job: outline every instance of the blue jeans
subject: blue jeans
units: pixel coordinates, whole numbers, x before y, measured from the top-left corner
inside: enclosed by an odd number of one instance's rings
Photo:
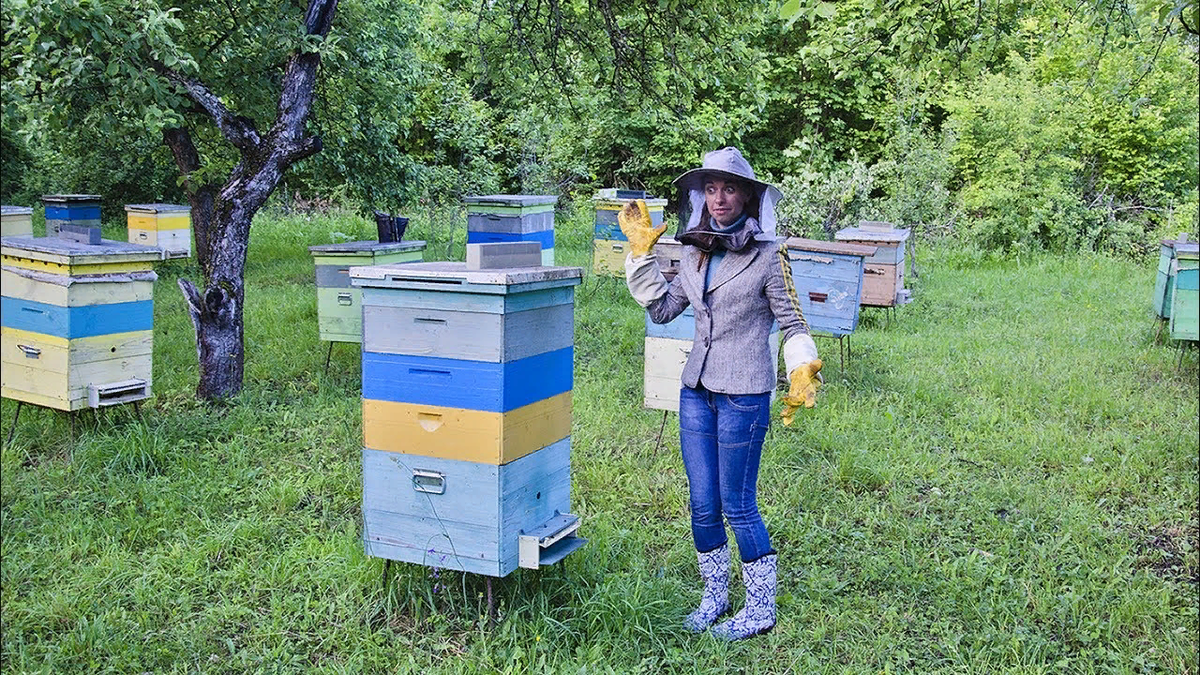
[[[711,392],[703,388],[691,388],[681,387],[679,412],[681,452],[689,484],[692,532],[697,550],[706,553],[728,542],[722,516],[727,518],[734,532],[741,559],[748,562],[773,553],[766,529],[757,506],[756,487],[763,443],[770,419],[770,394],[730,395]]]

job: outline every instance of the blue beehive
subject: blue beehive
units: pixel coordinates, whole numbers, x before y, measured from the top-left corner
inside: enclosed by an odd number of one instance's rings
[[[57,236],[61,230],[63,225],[70,225],[88,228],[99,228],[101,224],[100,205],[100,195],[71,194],[44,195],[42,199],[45,209],[45,215],[46,237]]]
[[[369,556],[503,577],[519,566],[534,568],[560,560],[586,542],[577,536],[580,519],[570,513],[570,442],[573,375],[573,287],[581,282],[582,269],[539,266],[470,270],[465,263],[437,262],[382,265],[350,268],[352,283],[363,290],[363,487],[364,545]]]
[[[793,279],[804,315],[812,332],[839,337],[851,334],[856,329],[863,288],[864,260],[875,254],[875,247],[822,241],[800,238],[788,238],[786,242]]]
[[[558,198],[552,195],[488,195],[484,196],[471,196],[464,198],[468,212],[467,244],[534,241],[539,243],[542,251],[541,265],[554,265],[554,207]]]

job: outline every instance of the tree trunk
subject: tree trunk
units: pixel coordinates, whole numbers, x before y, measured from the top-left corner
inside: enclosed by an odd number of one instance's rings
[[[237,395],[243,387],[245,357],[244,336],[244,275],[251,223],[292,164],[321,150],[321,139],[305,134],[305,125],[311,112],[320,53],[297,51],[290,56],[285,68],[276,121],[266,135],[260,135],[252,120],[234,114],[203,83],[158,64],[157,70],[180,87],[212,118],[226,140],[240,151],[240,159],[223,186],[192,184],[192,176],[202,165],[187,128],[164,129],[164,143],[171,149],[188,189],[196,246],[195,254],[203,279],[203,290],[184,278],[178,281],[196,332],[199,368],[198,399],[219,400]],[[305,15],[305,28],[309,35],[327,36],[339,0],[310,0]]]

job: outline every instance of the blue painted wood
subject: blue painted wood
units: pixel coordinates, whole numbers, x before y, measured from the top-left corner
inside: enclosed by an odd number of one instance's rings
[[[63,307],[4,295],[0,300],[0,325],[6,327],[70,339],[141,330],[151,330],[153,326],[153,300],[72,307]]]
[[[363,490],[364,546],[368,555],[430,566],[500,576],[513,572],[518,566],[518,537],[553,518],[556,513],[570,512],[570,438],[565,439],[502,466],[424,457],[363,449]],[[426,491],[414,489],[414,475]]]
[[[573,346],[517,360],[497,363],[394,354],[384,354],[364,351],[362,357],[362,398],[496,412],[506,412],[570,390],[573,385]]]
[[[788,249],[793,279],[805,318],[811,331],[839,336],[847,335],[853,332],[857,326],[862,290],[864,264],[862,256]]]
[[[45,219],[74,221],[87,220],[100,220],[100,208],[99,204],[62,205],[55,205],[47,204],[45,208]]]
[[[694,309],[690,306],[685,309],[683,313],[670,322],[663,324],[652,323],[648,311],[645,316],[646,332],[646,337],[659,337],[692,341],[695,336],[695,322]]]
[[[488,313],[508,313],[574,303],[574,288],[561,286],[508,295],[497,295],[472,293],[441,292],[433,290],[422,290],[363,287],[363,306],[390,307]]]
[[[534,241],[540,242],[542,249],[549,249],[554,247],[554,229],[524,233],[494,232],[482,232],[467,230],[467,243],[488,243]]]

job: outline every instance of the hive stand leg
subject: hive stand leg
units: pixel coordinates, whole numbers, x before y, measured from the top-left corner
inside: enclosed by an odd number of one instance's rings
[[[389,574],[392,561],[391,559],[385,559],[385,564],[383,572],[383,586],[384,594],[386,595],[389,587],[390,581],[390,576]]]
[[[133,406],[140,423],[145,424],[145,421],[140,410],[140,401],[133,401]]]
[[[495,617],[492,581],[492,577],[489,576],[485,578],[486,590],[487,615],[490,622],[495,622]]]
[[[68,417],[69,423],[69,431],[71,443],[74,444],[75,440],[75,416],[74,411],[65,411]]]
[[[666,422],[669,411],[665,410],[664,409],[663,414],[662,422],[660,426],[660,429],[656,443],[655,456],[657,456],[659,449],[660,449]]]
[[[6,447],[11,441],[15,432],[17,423],[23,402],[18,400],[17,403],[16,411],[12,425],[6,439],[5,443]]]
[[[330,364],[332,351],[334,343],[333,341],[330,341],[325,364],[323,376],[327,376],[328,370]]]

